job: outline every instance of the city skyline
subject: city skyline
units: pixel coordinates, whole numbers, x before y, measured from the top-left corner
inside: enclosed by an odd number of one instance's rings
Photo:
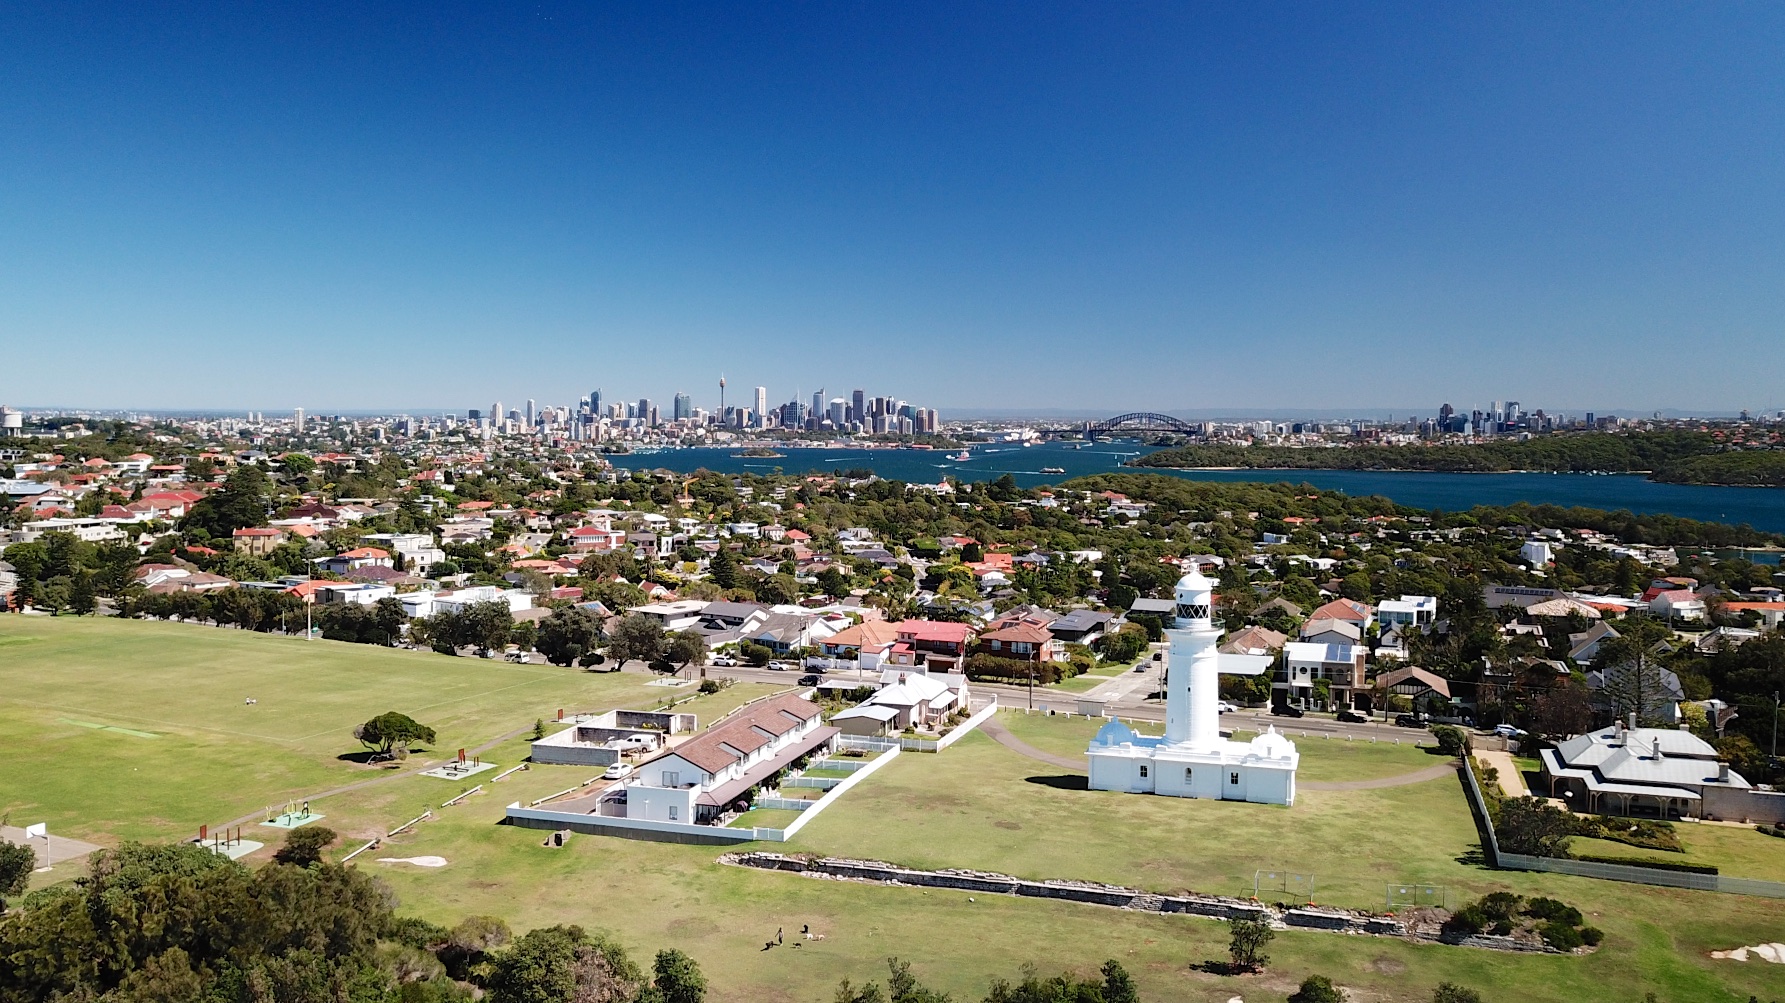
[[[10,346],[0,397],[26,407],[425,409],[468,398],[567,399],[590,378],[668,398],[680,388],[665,359],[712,358],[742,386],[895,385],[944,409],[1378,408],[1406,396],[1397,373],[1482,402],[1508,392],[1604,411],[1775,409],[1785,377],[1774,276],[1785,270],[1785,82],[1775,70],[1785,11],[1735,5],[1628,17],[1606,9],[1322,6],[1288,16],[1252,10],[1001,8],[597,10],[548,4],[526,12],[360,7],[297,15],[11,9],[0,15],[0,70],[22,95],[0,113],[11,142],[0,156],[0,327]],[[114,366],[68,365],[70,347]]]

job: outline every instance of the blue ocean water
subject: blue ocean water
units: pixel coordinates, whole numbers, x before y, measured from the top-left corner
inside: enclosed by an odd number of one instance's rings
[[[1502,505],[1520,502],[1668,514],[1705,521],[1750,525],[1764,531],[1785,533],[1785,489],[1675,485],[1652,482],[1639,475],[1599,475],[1512,473],[1491,474],[1309,470],[1153,471],[1197,480],[1301,483],[1354,495],[1380,495],[1414,508],[1456,511],[1479,505]],[[869,469],[883,477],[911,482],[933,482],[946,475],[969,481],[990,480],[1008,472],[1025,488],[1092,474],[1122,471],[1121,463],[1152,450],[1136,441],[1118,441],[1082,444],[1052,443],[1030,446],[999,444],[975,446],[964,462],[941,450],[778,447],[784,458],[736,457],[732,448],[695,448],[610,456],[615,465],[629,469],[709,470],[727,473],[795,473]],[[1042,468],[1055,468],[1064,472],[1044,473]]]

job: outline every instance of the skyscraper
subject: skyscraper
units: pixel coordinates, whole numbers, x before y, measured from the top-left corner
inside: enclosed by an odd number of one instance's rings
[[[686,393],[679,392],[674,395],[673,408],[673,420],[681,421],[691,418],[692,412],[691,397]]]
[[[756,427],[762,427],[766,424],[765,419],[767,412],[767,401],[766,388],[762,386],[754,387],[753,412]]]
[[[655,424],[650,421],[649,415],[653,408],[653,402],[648,398],[641,398],[638,403],[636,409],[636,416],[639,420],[644,421],[648,424]]]
[[[296,408],[294,411],[294,422],[295,430],[300,433],[304,431],[305,419],[304,408]]]
[[[503,405],[498,399],[492,405],[490,413],[490,418],[493,423],[500,423],[504,416]]]
[[[858,388],[853,391],[852,400],[852,412],[849,417],[854,421],[861,422],[865,420],[867,413],[865,409],[866,396],[864,389]]]
[[[812,398],[811,413],[814,417],[822,417],[826,408],[826,403],[825,392],[822,387],[813,392]]]
[[[526,403],[524,419],[526,424],[529,428],[533,427],[536,423],[537,416],[536,403],[535,399],[528,399]]]
[[[603,416],[603,407],[602,392],[598,387],[589,394],[589,411],[598,418]]]

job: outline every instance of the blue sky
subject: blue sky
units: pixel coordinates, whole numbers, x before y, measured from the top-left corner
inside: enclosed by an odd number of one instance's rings
[[[138,7],[41,3],[0,9],[0,402],[91,406],[458,409],[526,399],[565,403],[590,390],[663,400],[684,389],[710,407],[720,371],[734,388],[766,384],[772,399],[859,387],[946,407],[1323,408],[1479,406],[1494,398],[1568,409],[1785,407],[1785,7],[1755,3],[1685,5],[550,4]]]

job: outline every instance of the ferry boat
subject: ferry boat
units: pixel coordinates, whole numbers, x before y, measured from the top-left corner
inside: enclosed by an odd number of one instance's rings
[[[1041,474],[1063,474],[1066,472],[1064,468],[1058,467],[1044,467],[1039,469]]]

